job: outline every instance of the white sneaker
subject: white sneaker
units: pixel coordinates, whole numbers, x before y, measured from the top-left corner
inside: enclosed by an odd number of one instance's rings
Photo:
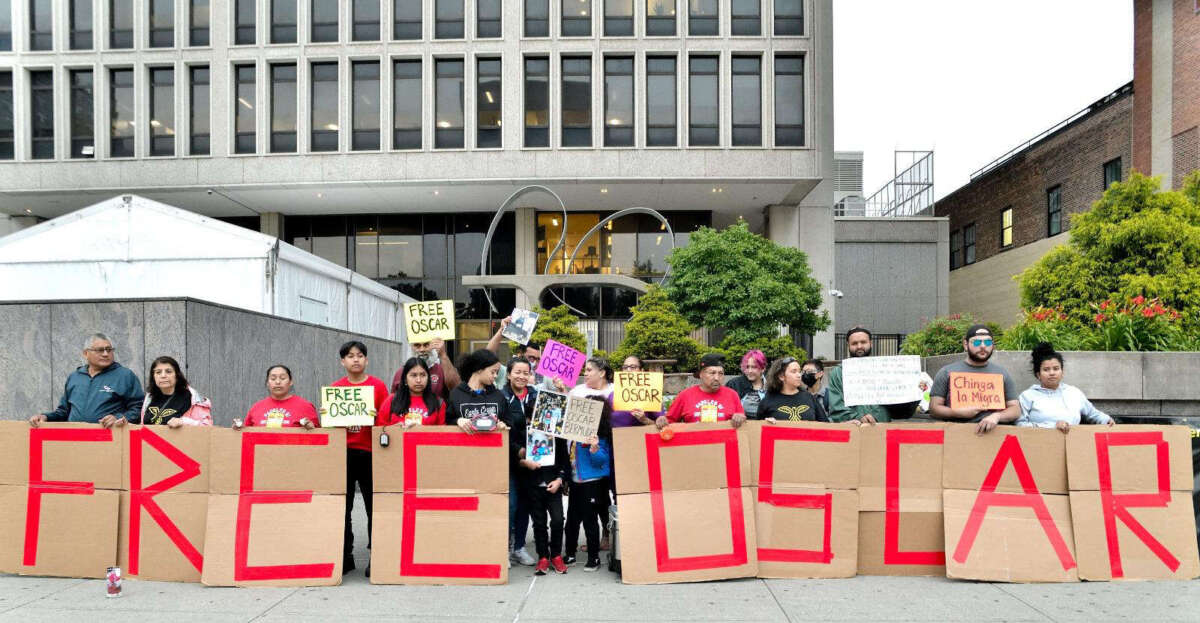
[[[535,566],[537,560],[523,547],[512,552],[510,556],[510,560],[524,566]]]

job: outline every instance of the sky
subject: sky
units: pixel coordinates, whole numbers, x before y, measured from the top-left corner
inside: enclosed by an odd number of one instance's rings
[[[835,150],[864,152],[864,191],[868,196],[892,178],[894,150],[934,150],[935,192],[939,199],[968,182],[972,172],[1132,80],[1133,48],[1132,0],[1011,0],[1003,3],[968,0],[833,0]]]

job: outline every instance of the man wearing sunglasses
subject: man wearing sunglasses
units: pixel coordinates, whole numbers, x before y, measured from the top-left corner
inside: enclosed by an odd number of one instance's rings
[[[943,367],[935,376],[931,390],[930,415],[935,419],[956,422],[978,423],[977,434],[987,433],[1001,423],[1013,423],[1020,415],[1018,393],[1012,378],[1006,369],[989,361],[994,351],[994,341],[989,328],[981,323],[968,328],[963,341],[966,359]],[[963,373],[992,374],[1002,376],[1005,408],[1001,410],[986,410],[970,407],[961,407],[954,404],[950,387],[951,373]]]

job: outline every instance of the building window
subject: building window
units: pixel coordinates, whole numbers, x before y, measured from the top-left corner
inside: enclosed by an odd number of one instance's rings
[[[591,83],[591,59],[587,57],[563,57],[562,62],[562,147],[588,147],[592,146]]]
[[[963,232],[964,264],[966,265],[973,264],[976,260],[976,225],[973,223],[964,227]]]
[[[339,38],[338,34],[339,2],[327,0],[311,0],[311,29],[310,36],[312,42],[337,42]]]
[[[477,21],[476,38],[498,38],[502,36],[502,4],[501,0],[477,0]]]
[[[14,160],[14,130],[15,126],[14,119],[13,84],[12,71],[0,71],[0,160]]]
[[[190,0],[189,33],[189,45],[195,47],[201,47],[210,45],[210,23],[211,15],[210,0]]]
[[[1061,186],[1055,186],[1047,191],[1047,203],[1048,219],[1047,236],[1053,236],[1062,232],[1061,193]]]
[[[591,0],[561,0],[561,36],[579,36],[586,37],[591,35]]]
[[[735,36],[761,36],[761,29],[760,0],[731,0],[731,34]]]
[[[271,0],[271,36],[270,43],[275,44],[292,44],[297,42],[297,0]]]
[[[240,45],[254,45],[256,42],[256,5],[255,0],[236,0],[235,33],[235,44]]]
[[[354,0],[352,18],[352,41],[378,41],[381,37],[380,25],[381,21],[380,10],[380,0]]]
[[[352,117],[352,150],[380,150],[380,64],[375,61],[354,61],[352,65],[353,94]]]
[[[149,44],[151,48],[174,47],[174,0],[149,0]]]
[[[647,146],[677,146],[677,115],[676,108],[677,98],[676,59],[672,57],[648,57],[646,61],[646,83],[647,119],[646,142]]]
[[[343,267],[348,267],[347,236],[348,218],[341,216],[326,216],[304,217],[298,216],[285,219],[285,240],[297,247]]]
[[[963,265],[962,260],[962,230],[955,230],[950,237],[950,269],[953,270]]]
[[[32,146],[31,159],[54,159],[54,123],[53,72],[49,70],[29,72],[30,86],[30,110]]]
[[[477,67],[477,92],[476,96],[477,116],[477,148],[498,148],[502,146],[501,124],[502,104],[502,79],[500,59],[479,59]]]
[[[1113,183],[1120,182],[1122,178],[1121,158],[1116,158],[1103,164],[1103,189],[1107,190]]]
[[[190,68],[190,139],[189,154],[194,155],[208,155],[210,151],[210,74],[208,66],[195,66]]]
[[[93,0],[71,0],[69,7],[70,12],[69,19],[69,44],[71,50],[89,50],[93,48]],[[0,2],[0,12],[9,10],[6,2]],[[4,17],[0,17],[1,22]]]
[[[604,4],[604,36],[633,36],[633,0],[602,0]]]
[[[149,105],[150,115],[150,156],[175,156],[174,77],[174,69],[170,67],[164,68],[153,68],[149,70],[150,87],[149,91],[150,99]]]
[[[52,0],[29,0],[29,49],[33,51],[40,51],[51,50],[53,46],[52,25]]]
[[[12,50],[12,9],[11,0],[0,0],[0,52]]]
[[[393,40],[418,40],[422,38],[422,0],[394,0],[394,7]]]
[[[672,36],[676,34],[675,28],[676,0],[646,0],[646,36]]]
[[[311,70],[311,139],[310,150],[314,152],[337,151],[339,147],[339,75],[337,62],[312,63]]]
[[[693,36],[715,36],[719,34],[719,0],[688,0],[688,35]]]
[[[605,78],[604,145],[610,147],[630,147],[634,145],[634,94],[633,57],[609,57],[604,60]]]
[[[235,96],[235,154],[251,154],[256,153],[256,67],[252,64],[235,66],[236,91]]]
[[[435,39],[460,39],[464,37],[464,0],[435,0]]]
[[[798,36],[803,35],[803,0],[774,0],[774,27],[773,32],[775,36],[790,35]]]
[[[94,84],[93,71],[89,69],[77,69],[70,72],[70,138],[71,142],[70,153],[70,158],[92,158],[94,154],[94,139],[95,131],[94,108]]]
[[[135,108],[134,99],[134,69],[111,69],[110,74],[110,158],[134,157],[135,136],[134,115]]]
[[[688,142],[690,146],[715,146],[719,144],[719,111],[718,107],[719,77],[719,61],[717,56],[694,56],[689,59],[689,137]]]
[[[464,148],[464,61],[456,59],[440,59],[435,61],[435,148],[442,149]]]
[[[761,130],[761,59],[756,56],[733,56],[732,61],[732,146],[762,146]]]
[[[271,102],[270,100],[271,126],[269,151],[273,153],[297,152],[297,65],[292,63],[270,65]]]
[[[526,58],[524,62],[525,75],[524,82],[524,147],[549,147],[549,62],[547,57],[537,58]]]
[[[133,48],[133,27],[134,15],[133,0],[110,0],[110,12],[109,16],[110,24],[110,49],[128,49]]]
[[[805,142],[804,137],[804,117],[803,56],[775,56],[775,146],[803,146]]]
[[[1013,242],[1013,209],[1010,207],[1002,211],[1001,220],[1001,247],[1006,248],[1012,246]]]
[[[549,0],[525,0],[524,7],[524,37],[547,37],[549,34]]]
[[[422,75],[421,60],[396,60],[393,65],[393,149],[420,149],[422,145]]]

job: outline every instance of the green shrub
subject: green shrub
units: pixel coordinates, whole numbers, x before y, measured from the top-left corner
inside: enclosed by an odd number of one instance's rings
[[[901,354],[910,355],[919,355],[925,357],[958,353],[964,352],[962,344],[967,328],[979,322],[970,314],[952,314],[948,316],[934,318],[921,330],[906,336],[901,348]],[[998,324],[985,323],[991,331],[994,339],[1000,339],[1003,334]]]
[[[1128,300],[1126,304],[1119,306],[1107,300],[1093,306],[1096,312],[1092,319],[1092,324],[1085,338],[1085,347],[1090,350],[1117,351],[1170,351],[1193,350],[1197,348],[1197,340],[1185,332],[1182,325],[1181,315],[1178,311],[1166,306],[1158,299],[1147,299],[1140,295]]]
[[[789,336],[778,336],[770,339],[762,338],[748,342],[737,342],[733,336],[728,336],[715,348],[709,349],[710,352],[718,352],[725,356],[725,370],[727,374],[740,374],[740,363],[743,356],[750,350],[757,349],[763,351],[768,361],[768,365],[777,359],[783,357],[792,357],[801,362],[805,361],[809,356],[803,348],[796,346]]]
[[[675,359],[679,363],[666,367],[666,371],[690,371],[697,364],[702,346],[689,335],[695,329],[678,311],[663,289],[656,285],[651,285],[646,293],[642,295],[638,304],[632,308],[632,318],[626,323],[624,339],[618,348],[611,353],[610,361],[616,370],[627,356],[634,355],[642,359]]]
[[[1049,343],[1059,350],[1084,350],[1088,337],[1088,330],[1070,317],[1061,309],[1042,308],[1023,311],[1023,320],[1007,330],[996,343],[996,348],[1000,350],[1032,350],[1038,343],[1045,342]]]

